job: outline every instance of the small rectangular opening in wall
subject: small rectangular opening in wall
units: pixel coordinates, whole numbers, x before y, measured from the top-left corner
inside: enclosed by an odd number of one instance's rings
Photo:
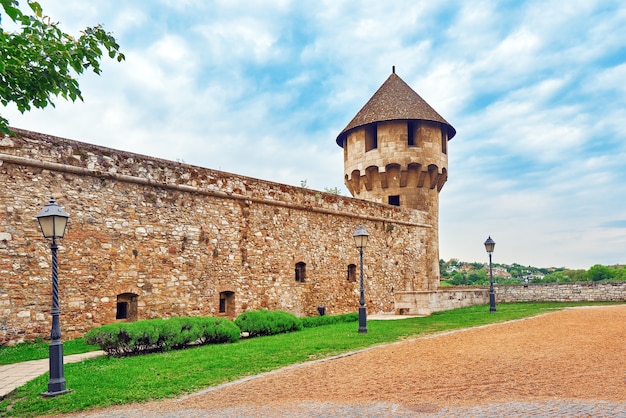
[[[295,268],[295,281],[297,282],[301,282],[301,283],[305,282],[306,276],[306,264],[303,262],[297,262]]]
[[[413,121],[409,121],[407,122],[408,136],[408,146],[415,146],[415,141],[416,123]]]
[[[368,125],[364,127],[365,133],[365,151],[367,152],[377,148],[377,126],[375,123]]]
[[[349,265],[348,266],[347,277],[347,281],[350,282],[355,282],[356,280],[356,266],[355,264],[351,264]]]
[[[235,313],[235,293],[231,291],[222,291],[219,295],[219,315],[224,316],[234,317]]]
[[[388,196],[388,203],[389,205],[400,206],[400,196],[398,195]]]
[[[441,125],[441,134],[442,152],[443,154],[447,154],[447,142],[448,138],[447,131],[445,125]]]
[[[118,302],[117,304],[116,319],[127,319],[128,317],[128,302]]]

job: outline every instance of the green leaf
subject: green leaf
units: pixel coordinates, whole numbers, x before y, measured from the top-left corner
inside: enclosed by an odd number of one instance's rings
[[[17,8],[13,6],[16,2],[9,0],[2,0],[2,5],[6,13],[12,20],[12,21],[16,22],[22,15],[21,11]]]
[[[42,16],[42,9],[39,3],[37,2],[28,2],[28,4],[33,11],[36,15],[36,16],[41,18]]]

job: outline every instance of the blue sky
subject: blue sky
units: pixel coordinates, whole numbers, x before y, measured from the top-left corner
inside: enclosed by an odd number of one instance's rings
[[[109,0],[105,1],[39,0],[45,11],[68,32],[76,34],[83,27],[100,23],[115,36],[128,60],[121,63],[106,60],[101,77],[90,74],[80,77],[85,103],[56,102],[58,107],[21,115],[12,107],[0,109],[13,126],[115,148],[293,185],[306,181],[310,188],[340,187],[344,195],[342,151],[334,139],[395,68],[397,73],[459,132],[449,145],[449,178],[440,195],[440,257],[470,261],[487,261],[483,243],[489,234],[496,242],[494,262],[589,269],[592,264],[626,263],[626,7],[619,1],[418,1],[412,0],[366,1]]]

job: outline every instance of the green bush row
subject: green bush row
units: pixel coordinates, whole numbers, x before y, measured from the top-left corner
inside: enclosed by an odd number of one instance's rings
[[[307,328],[320,326],[333,324],[347,322],[354,322],[358,321],[358,313],[346,313],[348,314],[334,315],[333,316],[327,315],[301,318],[302,323],[303,327]]]
[[[241,313],[235,320],[235,324],[240,328],[242,332],[247,332],[250,337],[272,335],[297,331],[303,329],[302,321],[294,315],[290,313],[282,311],[258,310]]]
[[[132,355],[183,348],[194,345],[212,344],[234,342],[238,340],[242,332],[247,332],[249,337],[263,336],[298,331],[305,327],[313,327],[343,322],[354,322],[358,320],[358,314],[354,313],[332,316],[321,316],[298,318],[293,314],[282,311],[257,310],[241,313],[234,322],[224,318],[204,317],[175,317],[167,319],[156,319],[108,324],[91,330],[85,336],[85,343],[93,345],[97,345],[109,355],[116,356]]]
[[[203,317],[176,317],[167,319],[156,319],[109,324],[90,330],[85,336],[85,341],[89,344],[97,345],[109,355],[118,356],[140,354],[157,351],[165,351],[182,348],[192,345],[212,344],[234,342],[239,339],[241,331],[232,321],[223,318]]]
[[[244,332],[248,332],[250,337],[276,334],[297,331],[303,328],[308,328],[345,322],[356,322],[358,319],[358,313],[351,313],[332,316],[328,315],[299,318],[290,313],[281,311],[258,310],[254,311],[245,312],[235,319],[235,324]]]

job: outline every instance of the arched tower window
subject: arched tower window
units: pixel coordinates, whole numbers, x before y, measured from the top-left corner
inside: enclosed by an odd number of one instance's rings
[[[347,274],[347,281],[350,282],[356,282],[356,265],[354,264],[350,264],[348,265]]]
[[[298,282],[305,282],[306,276],[306,264],[303,262],[297,262],[295,266],[295,281]]]
[[[235,313],[235,293],[231,291],[224,291],[219,293],[219,314],[225,316],[234,317]]]
[[[133,293],[124,293],[117,296],[116,315],[116,319],[120,320],[135,321],[137,320],[137,303],[138,295]]]

